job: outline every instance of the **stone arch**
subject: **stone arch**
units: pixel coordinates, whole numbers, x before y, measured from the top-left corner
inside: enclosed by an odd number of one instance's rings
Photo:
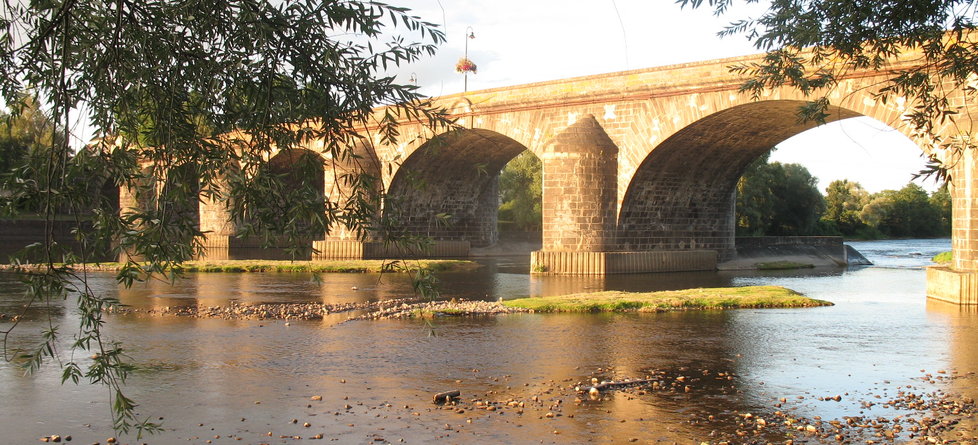
[[[157,199],[160,212],[163,217],[169,219],[175,218],[190,223],[196,230],[200,230],[200,180],[199,167],[193,164],[185,163],[169,169],[161,182]]]
[[[348,150],[330,150],[322,139],[312,139],[292,148],[282,148],[273,145],[267,154],[265,163],[248,175],[249,180],[259,180],[262,175],[278,176],[291,186],[284,189],[285,197],[271,199],[279,201],[300,190],[317,194],[302,199],[321,202],[320,216],[339,215],[323,233],[319,224],[308,223],[300,242],[322,243],[323,239],[338,240],[358,239],[359,235],[357,228],[349,228],[343,217],[349,213],[353,202],[359,198],[353,195],[355,191],[366,195],[364,199],[379,195],[382,188],[380,176],[381,167],[373,147],[364,139],[354,145]],[[278,248],[295,247],[291,242],[286,243],[284,238],[268,240],[252,237],[236,238],[252,220],[234,220],[224,202],[202,196],[201,217],[201,229],[206,235],[204,242],[207,258],[220,259],[229,257],[241,257],[286,258]],[[229,173],[241,174],[243,166],[237,162],[232,162],[227,168]],[[228,187],[227,178],[219,177],[215,181],[218,187]],[[369,190],[358,190],[362,184],[372,184]],[[375,208],[379,208],[379,198],[373,198]],[[246,148],[240,142],[236,149],[242,151]],[[370,176],[372,180],[360,178],[361,173]]]
[[[490,130],[472,129],[454,131],[435,136],[412,153],[399,167],[391,180],[384,209],[384,217],[393,219],[408,234],[428,236],[437,241],[467,241],[475,247],[491,245],[497,240],[498,178],[500,170],[512,159],[528,148],[508,137]]]
[[[399,134],[396,143],[383,142],[380,134],[374,133],[366,138],[374,149],[374,154],[381,164],[384,183],[389,189],[397,173],[405,161],[421,150],[432,146],[431,141],[462,131],[477,131],[493,133],[512,140],[525,147],[539,157],[547,142],[563,127],[554,125],[555,117],[549,112],[517,110],[489,115],[481,113],[478,108],[473,112],[473,104],[467,98],[448,103],[445,107],[459,114],[452,114],[457,126],[433,129],[416,122],[402,123],[398,128]]]
[[[329,152],[324,155],[324,192],[329,207],[343,215],[349,215],[370,213],[374,217],[379,216],[381,195],[383,190],[383,183],[381,163],[372,144],[362,141],[346,151],[334,154]],[[367,234],[361,233],[363,228],[338,222],[329,228],[326,239],[331,240],[356,240]]]
[[[651,151],[633,176],[623,197],[618,219],[617,242],[619,249],[629,251],[709,249],[717,251],[721,260],[731,258],[735,251],[735,190],[737,182],[747,165],[785,139],[813,127],[812,123],[799,122],[796,109],[803,103],[797,100],[769,100],[735,106],[712,114],[689,125],[672,135]],[[830,121],[859,116],[856,112],[835,106],[830,115]]]
[[[326,212],[325,203],[326,193],[324,172],[325,166],[325,160],[320,152],[304,148],[291,148],[279,151],[269,158],[267,165],[267,174],[279,176],[285,185],[284,192],[289,193],[283,197],[287,199],[291,197],[309,202],[322,202],[321,215]],[[300,222],[301,231],[304,238],[311,240],[323,239],[324,234],[319,231],[316,224]],[[303,194],[309,193],[313,195],[291,196],[292,192]]]

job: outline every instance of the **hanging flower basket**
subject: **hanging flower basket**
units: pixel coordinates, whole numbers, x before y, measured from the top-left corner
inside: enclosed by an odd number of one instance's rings
[[[477,71],[477,67],[476,64],[467,58],[464,57],[459,59],[457,63],[455,68],[458,73],[463,73],[470,72],[476,75]]]

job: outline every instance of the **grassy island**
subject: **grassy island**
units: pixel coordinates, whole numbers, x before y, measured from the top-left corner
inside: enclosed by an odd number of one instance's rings
[[[789,289],[777,286],[750,286],[726,288],[707,288],[639,293],[609,291],[548,297],[533,297],[503,301],[504,306],[527,309],[537,312],[658,312],[680,310],[696,310],[754,308],[781,308],[831,306],[831,302],[809,298]]]
[[[227,272],[234,273],[257,272],[274,272],[295,273],[300,272],[323,273],[360,273],[399,272],[416,269],[422,267],[438,272],[472,270],[480,267],[478,263],[464,260],[406,260],[402,262],[405,268],[391,266],[395,260],[333,260],[311,261],[263,260],[215,260],[211,261],[194,261],[182,263],[179,267],[180,272]],[[105,271],[119,271],[125,263],[108,262],[86,265],[89,269]],[[0,268],[12,268],[8,265],[0,265]],[[82,268],[80,264],[75,268]]]
[[[932,257],[932,262],[939,264],[946,264],[951,262],[953,258],[952,259],[952,254],[952,251],[942,252]]]

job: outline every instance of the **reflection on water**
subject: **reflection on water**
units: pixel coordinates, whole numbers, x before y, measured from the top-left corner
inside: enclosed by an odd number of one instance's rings
[[[117,293],[123,304],[139,306],[167,306],[196,304],[213,305],[224,304],[231,300],[256,303],[299,302],[343,303],[373,301],[414,295],[409,276],[402,274],[322,274],[317,277],[307,273],[283,274],[269,273],[263,274],[204,273],[190,274],[173,284],[161,279],[136,284],[130,289],[117,289],[111,274],[97,275],[91,284],[104,292]],[[525,272],[530,268],[527,257],[489,258],[480,260],[482,267],[474,271],[458,272],[443,272],[438,274],[438,288],[444,298],[497,300],[606,290],[643,291],[682,289],[693,287],[719,287],[732,285],[752,272],[694,272],[598,276],[532,276]],[[802,271],[773,271],[761,277],[817,277],[840,276],[844,269],[828,268]]]
[[[640,290],[776,283],[837,304],[823,308],[651,314],[551,315],[527,314],[489,318],[432,320],[433,331],[422,321],[294,322],[201,320],[178,318],[112,317],[106,332],[129,347],[134,360],[143,367],[130,381],[129,390],[145,415],[162,416],[169,430],[149,443],[199,442],[205,440],[281,443],[279,436],[323,434],[342,443],[446,441],[542,442],[552,443],[650,441],[711,441],[710,432],[722,426],[689,421],[692,416],[771,412],[778,398],[790,398],[789,407],[800,415],[830,419],[855,414],[886,415],[893,411],[885,407],[863,408],[857,401],[892,392],[899,386],[975,393],[974,377],[927,383],[920,376],[946,369],[965,373],[978,371],[978,312],[924,299],[924,270],[932,251],[947,248],[947,240],[868,243],[859,248],[881,267],[756,274],[714,273],[655,274],[599,277],[529,277],[524,258],[493,258],[475,273],[440,274],[444,296],[496,299],[605,289]],[[331,303],[372,300],[409,294],[410,284],[404,275],[329,275],[316,282],[311,275],[265,274],[197,274],[173,284],[155,281],[119,290],[110,276],[99,276],[92,284],[131,305],[223,304],[229,300],[257,302],[320,301]],[[26,378],[9,362],[0,364],[0,400],[15,401],[18,408],[0,419],[0,431],[16,442],[33,442],[45,434],[70,434],[83,444],[108,438],[106,394],[88,385],[59,387],[56,367],[45,367],[36,377]],[[642,395],[615,393],[600,401],[576,405],[567,388],[594,375],[603,378],[640,377],[657,370],[737,374],[735,381],[700,378],[692,392],[664,392]],[[441,410],[430,404],[431,393],[458,388],[466,399],[527,400],[527,413]],[[17,308],[18,296],[9,276],[1,276],[0,313]],[[542,416],[559,397],[564,397],[555,419]],[[72,310],[56,314],[66,327],[77,321]],[[13,337],[10,344],[24,347],[37,338]],[[842,402],[826,402],[818,397],[845,394]],[[24,334],[43,322],[28,320]],[[785,439],[761,435],[766,442]]]
[[[950,360],[950,368],[963,375],[978,373],[978,306],[961,306],[935,300],[928,300],[926,308],[927,313],[937,321],[947,326],[948,332],[947,353]],[[950,391],[978,401],[978,385],[973,378],[960,378],[952,381]],[[972,418],[963,421],[971,431],[978,432],[978,419]]]

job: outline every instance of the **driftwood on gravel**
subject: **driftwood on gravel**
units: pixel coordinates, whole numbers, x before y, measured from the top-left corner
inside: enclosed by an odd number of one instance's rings
[[[592,386],[580,386],[576,387],[576,391],[589,393],[592,391],[599,391],[608,390],[653,383],[656,379],[637,379],[635,380],[628,380],[616,382],[614,381],[604,381],[600,383],[593,384]]]
[[[434,403],[446,403],[452,400],[460,397],[460,390],[451,390],[453,391],[448,391],[435,394],[433,398]]]

